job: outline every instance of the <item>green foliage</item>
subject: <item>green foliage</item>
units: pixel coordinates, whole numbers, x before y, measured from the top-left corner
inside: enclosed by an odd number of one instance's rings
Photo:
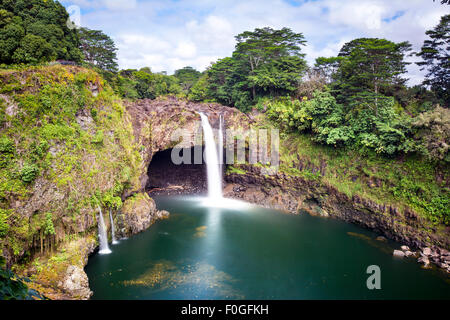
[[[338,93],[338,101],[348,104],[352,104],[355,99],[354,97],[366,92],[372,92],[375,98],[389,87],[395,85],[401,85],[407,80],[400,77],[406,70],[406,65],[410,64],[404,61],[405,54],[410,50],[411,46],[408,42],[395,43],[385,39],[371,38],[359,38],[346,43],[341,49],[339,55],[339,59],[333,61],[333,65],[337,64],[337,68],[333,76],[337,81],[334,86]]]
[[[99,145],[102,145],[104,140],[104,135],[103,130],[99,130],[95,135],[92,140],[92,143]]]
[[[207,80],[209,84],[207,90],[202,90],[198,98],[205,95],[206,91],[209,98],[221,103],[234,106],[243,111],[249,110],[251,105],[263,97],[274,97],[282,95],[291,95],[295,93],[306,68],[306,63],[300,51],[300,46],[306,43],[301,33],[295,33],[287,27],[277,30],[268,27],[244,32],[236,36],[237,44],[232,56],[216,61],[207,71]]]
[[[13,272],[9,269],[5,268],[5,259],[0,255],[0,300],[47,300],[49,299],[34,290],[28,288],[26,283],[31,281],[27,278],[19,277]]]
[[[48,0],[28,0],[8,1],[0,1],[0,63],[37,63],[51,61],[57,59],[69,60],[79,62],[82,58],[82,53],[78,48],[79,42],[77,34],[75,30],[70,30],[66,24],[69,16],[65,9],[58,1]]]
[[[10,270],[0,267],[0,300],[23,300],[27,299],[28,295],[28,288],[25,283]]]
[[[182,88],[185,92],[187,95],[189,93],[191,88],[196,84],[199,79],[201,75],[201,73],[193,68],[189,66],[188,66],[181,69],[179,69],[174,72],[174,76],[178,79],[182,87]]]
[[[450,42],[450,13],[441,17],[439,24],[432,30],[426,32],[430,39],[425,40],[420,52],[415,54],[423,59],[423,61],[416,63],[424,70],[425,68],[428,72],[424,82],[425,85],[430,85],[433,91],[436,92],[437,96],[442,99],[444,105],[448,107],[450,104],[450,69],[449,54],[448,54]]]
[[[53,221],[53,217],[52,213],[49,213],[49,212],[45,214],[45,219],[42,226],[44,233],[45,236],[49,235],[53,235],[56,234],[54,227]]]
[[[26,183],[30,183],[35,180],[35,179],[39,174],[39,168],[34,164],[25,164],[22,168],[20,172],[20,176],[22,181]]]
[[[88,64],[95,66],[105,71],[118,72],[117,54],[116,53],[117,49],[113,41],[110,37],[99,30],[92,30],[85,28],[80,28],[78,31],[80,42],[80,47]]]
[[[208,78],[207,74],[203,74],[198,80],[190,89],[188,96],[189,100],[197,102],[202,101],[207,101],[209,97],[208,92]]]
[[[15,150],[15,145],[13,141],[12,142],[10,138],[3,136],[0,139],[0,153],[5,154],[13,154]]]
[[[0,238],[5,237],[9,229],[9,226],[7,222],[8,219],[10,214],[10,210],[0,209]]]
[[[122,207],[122,201],[120,197],[114,195],[114,190],[110,190],[113,192],[108,192],[104,194],[103,195],[101,198],[101,204],[106,207],[116,209],[118,209]]]
[[[3,136],[1,137],[0,138],[0,168],[2,168],[6,167],[11,163],[13,158],[14,158],[15,149],[15,145],[13,141],[7,137]]]
[[[415,132],[414,138],[418,141],[420,148],[420,152],[425,155],[428,159],[442,161],[449,163],[450,161],[450,155],[449,151],[450,147],[448,143],[450,140],[450,110],[447,108],[437,107],[436,109],[423,113],[416,117],[412,123],[413,128]]]
[[[125,98],[154,99],[160,96],[169,95],[177,95],[182,94],[182,90],[180,86],[179,81],[176,77],[158,73],[152,73],[149,68],[143,68],[140,70],[122,70],[113,81],[113,86],[115,86],[115,91]]]
[[[313,99],[293,100],[286,98],[263,102],[267,108],[266,114],[271,119],[279,123],[281,127],[289,131],[297,131],[311,133],[314,141],[322,144],[336,146],[350,146],[357,147],[362,153],[370,150],[387,155],[391,155],[401,152],[407,152],[416,150],[412,139],[406,137],[410,127],[408,119],[395,113],[394,108],[394,99],[386,98],[378,101],[378,108],[375,108],[374,103],[368,103],[364,99],[359,105],[355,104],[349,113],[345,113],[343,105],[337,103],[335,98],[327,91],[316,91],[313,95]]]

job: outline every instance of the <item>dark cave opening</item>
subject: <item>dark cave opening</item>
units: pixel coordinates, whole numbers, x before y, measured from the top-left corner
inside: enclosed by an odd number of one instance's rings
[[[146,186],[146,191],[152,195],[202,195],[207,193],[207,182],[206,165],[203,158],[204,147],[194,147],[182,149],[169,149],[157,152],[153,156],[147,171],[148,175],[148,180]],[[185,156],[188,160],[190,152],[190,163],[175,164],[172,160],[172,152],[181,157]]]

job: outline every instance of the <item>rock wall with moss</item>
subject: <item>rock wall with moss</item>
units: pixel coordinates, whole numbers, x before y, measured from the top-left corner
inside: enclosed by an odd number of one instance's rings
[[[10,266],[17,263],[21,265],[39,256],[47,256],[64,244],[72,241],[73,237],[97,235],[97,207],[112,208],[115,212],[121,207],[124,190],[139,189],[139,171],[142,159],[135,141],[130,117],[121,101],[94,71],[78,67],[51,66],[30,68],[19,70],[0,70],[0,250]]]

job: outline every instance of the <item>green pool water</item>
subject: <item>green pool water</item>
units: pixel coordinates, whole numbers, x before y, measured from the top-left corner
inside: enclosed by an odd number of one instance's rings
[[[213,208],[202,205],[198,200],[191,198],[160,197],[155,199],[159,208],[171,212],[170,218],[156,223],[146,231],[111,246],[112,253],[108,255],[96,254],[90,257],[86,270],[93,295],[92,299],[450,299],[450,285],[448,276],[439,270],[424,270],[413,259],[392,257],[392,250],[399,248],[400,244],[392,242],[385,243],[375,240],[376,234],[356,226],[339,221],[310,216],[306,214],[290,215],[271,210],[256,207],[242,208]],[[372,265],[379,266],[381,273],[381,290],[369,290],[366,284],[367,278],[371,275],[366,273],[367,267]]]

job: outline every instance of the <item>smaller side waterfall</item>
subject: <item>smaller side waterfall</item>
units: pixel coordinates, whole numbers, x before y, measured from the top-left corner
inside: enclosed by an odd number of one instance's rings
[[[107,232],[102,212],[100,206],[98,206],[99,212],[98,227],[99,235],[99,244],[100,248],[99,253],[102,254],[108,254],[112,252],[109,248],[108,243]]]
[[[119,242],[116,240],[115,233],[115,229],[114,222],[112,214],[112,210],[110,207],[109,214],[111,226],[112,243],[112,244],[116,244]]]

